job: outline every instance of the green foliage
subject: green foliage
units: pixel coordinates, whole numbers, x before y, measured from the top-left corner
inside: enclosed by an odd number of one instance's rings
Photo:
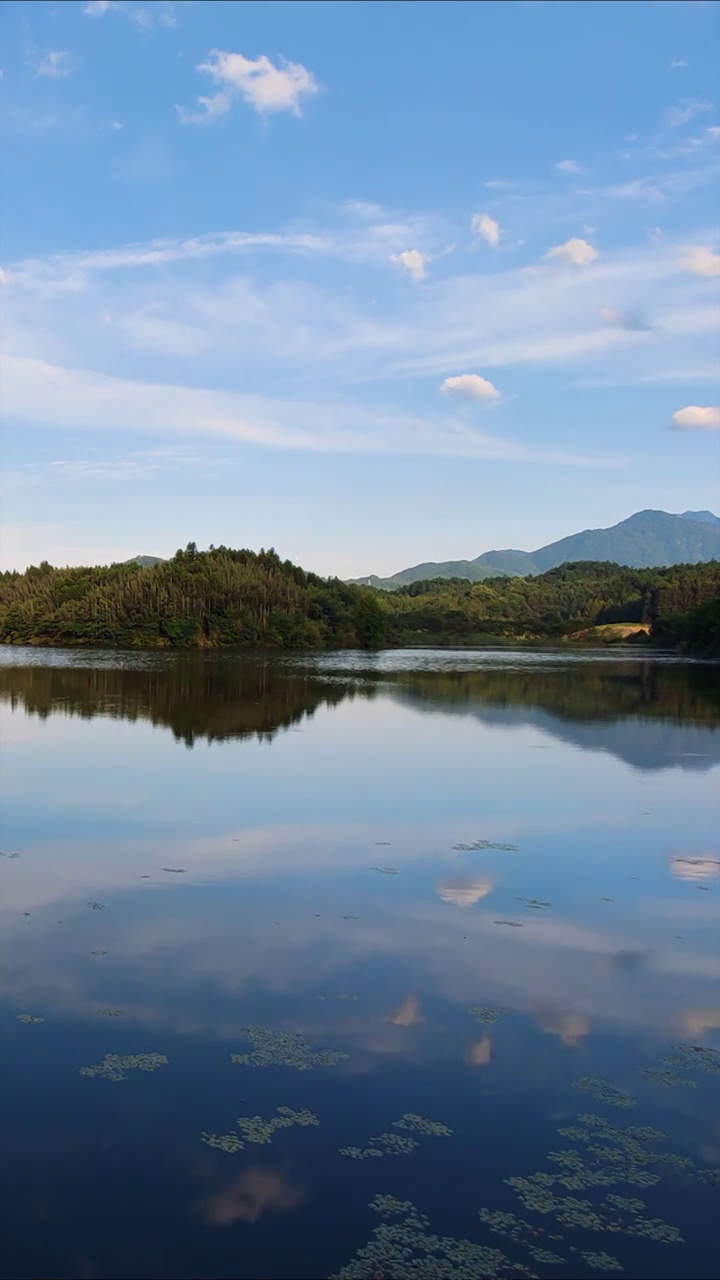
[[[146,566],[133,562],[106,567],[55,569],[45,563],[24,572],[0,574],[0,641],[5,643],[134,647],[214,648],[226,646],[275,649],[307,648],[375,647],[385,642],[386,618],[373,592],[308,573],[270,551],[234,551],[222,546],[202,553],[190,542],[185,551],[178,551],[173,559]]]
[[[535,577],[503,577],[475,583],[453,581],[412,584],[390,594],[377,593],[383,609],[389,614],[392,640],[399,644],[432,644],[533,639],[552,641],[589,626],[621,621],[651,624],[653,637],[658,636],[658,620],[687,609],[705,606],[716,620],[720,604],[720,562],[659,569],[628,569],[609,562],[568,563]]]
[[[711,657],[720,657],[720,597],[717,597],[684,612],[672,613],[668,616],[659,616],[653,623],[651,634],[653,641],[663,647],[680,649],[685,652]]]

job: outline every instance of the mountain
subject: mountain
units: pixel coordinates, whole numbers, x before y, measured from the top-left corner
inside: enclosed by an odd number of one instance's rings
[[[125,563],[137,565],[141,567],[148,568],[152,567],[157,564],[163,563],[163,559],[159,557],[147,555],[138,555]]]
[[[654,567],[683,563],[691,564],[720,559],[720,518],[708,511],[676,514],[646,509],[609,528],[582,531],[530,552],[509,549],[485,552],[475,559],[436,563],[426,562],[401,571],[387,578],[374,575],[354,581],[360,584],[390,590],[426,579],[458,577],[475,582],[497,576],[528,576],[543,573],[564,563],[580,561],[608,561],[635,568]]]
[[[687,511],[681,514],[681,518],[702,523],[707,523],[713,525],[720,525],[720,517],[707,510],[700,511]]]

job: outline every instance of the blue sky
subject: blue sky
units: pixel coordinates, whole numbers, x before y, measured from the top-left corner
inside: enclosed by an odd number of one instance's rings
[[[3,564],[104,562],[141,553],[168,554],[187,542],[269,547],[323,574],[389,573],[420,560],[471,557],[495,546],[535,547],[583,527],[608,525],[640,508],[717,508],[720,495],[719,312],[720,7],[717,3],[490,2],[274,2],[35,0],[2,9],[2,251]]]

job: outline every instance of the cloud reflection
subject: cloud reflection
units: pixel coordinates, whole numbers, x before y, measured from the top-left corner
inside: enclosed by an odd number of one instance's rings
[[[200,1209],[206,1224],[216,1226],[229,1226],[237,1222],[255,1223],[267,1211],[288,1212],[298,1208],[305,1200],[305,1191],[303,1187],[291,1183],[282,1172],[251,1166],[218,1191],[201,1202]]]
[[[494,886],[492,881],[467,877],[450,881],[446,881],[438,885],[437,890],[439,897],[445,902],[461,907],[470,907],[490,894]]]

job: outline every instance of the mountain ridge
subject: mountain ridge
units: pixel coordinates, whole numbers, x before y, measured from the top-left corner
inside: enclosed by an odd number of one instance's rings
[[[680,563],[701,563],[720,558],[720,518],[709,511],[674,514],[647,508],[607,528],[583,530],[529,552],[512,549],[487,551],[473,559],[441,562],[422,562],[384,578],[374,575],[349,580],[356,585],[363,585],[391,591],[416,581],[454,577],[476,582],[498,576],[532,576],[543,573],[564,563],[579,561],[608,561],[637,568],[658,567]]]

